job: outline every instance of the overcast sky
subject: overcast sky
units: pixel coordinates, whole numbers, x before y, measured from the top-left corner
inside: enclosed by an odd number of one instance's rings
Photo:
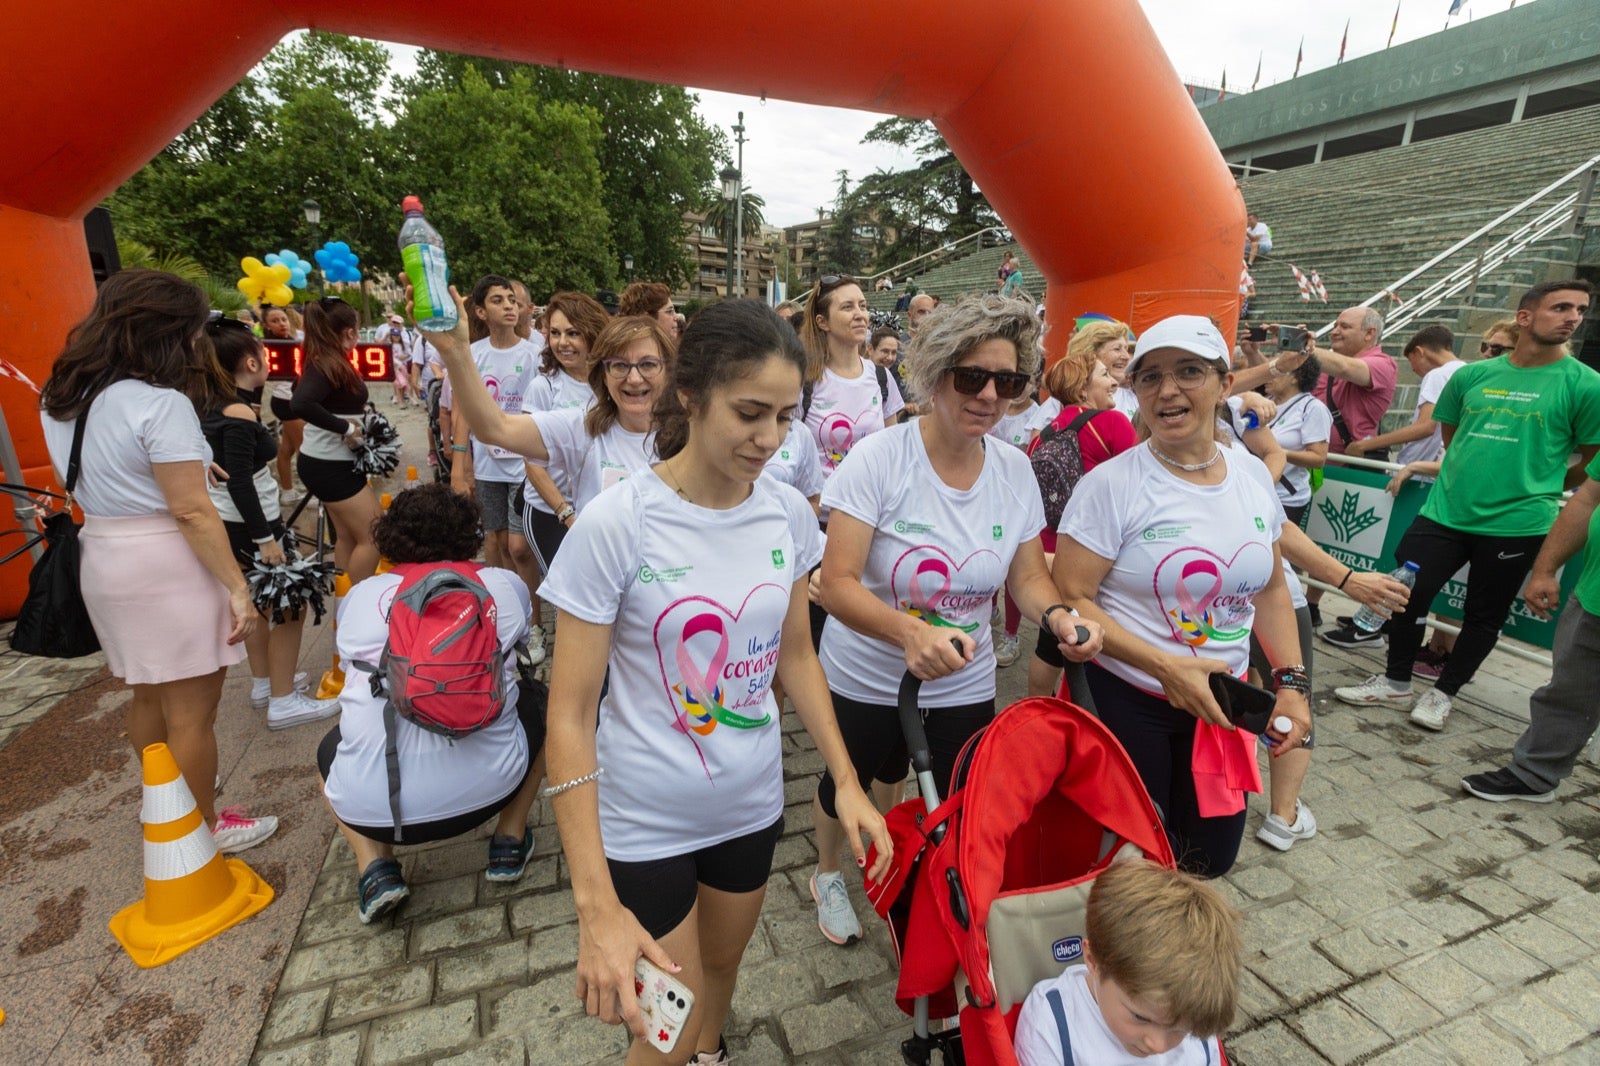
[[[1139,0],[1180,76],[1215,86],[1226,70],[1230,92],[1249,89],[1260,60],[1262,88],[1291,77],[1302,37],[1305,50],[1303,73],[1335,64],[1347,21],[1350,29],[1346,59],[1383,50],[1396,16],[1395,0]],[[856,180],[878,168],[897,169],[911,164],[910,154],[859,142],[881,115],[699,90],[701,112],[706,121],[729,132],[741,109],[745,117],[744,172],[747,186],[765,198],[767,222],[784,226],[816,217],[817,209],[833,204],[837,172],[843,168]],[[1400,0],[1396,44],[1444,30],[1451,0]],[[1505,11],[1515,2],[1527,4],[1538,0],[1468,0],[1450,26]],[[411,50],[392,46],[398,71],[412,67]]]

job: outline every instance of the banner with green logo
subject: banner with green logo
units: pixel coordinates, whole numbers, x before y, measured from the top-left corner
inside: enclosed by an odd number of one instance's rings
[[[1332,556],[1355,569],[1390,572],[1407,560],[1396,559],[1396,548],[1423,505],[1431,486],[1408,480],[1397,497],[1384,491],[1391,476],[1384,472],[1329,463],[1324,469],[1324,484],[1314,493],[1306,518],[1306,533]],[[1548,622],[1535,618],[1519,595],[1502,630],[1504,635],[1547,649],[1553,647],[1555,616]],[[1447,582],[1431,607],[1435,612],[1460,619],[1463,608],[1468,568],[1464,567]],[[1566,601],[1583,567],[1582,551],[1566,565],[1561,575],[1562,603]]]

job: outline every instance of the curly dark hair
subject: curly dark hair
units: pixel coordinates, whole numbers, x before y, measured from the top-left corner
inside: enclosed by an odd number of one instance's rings
[[[404,491],[395,496],[388,510],[375,521],[373,528],[374,541],[380,554],[394,564],[469,561],[476,556],[483,543],[480,508],[475,499],[455,493],[443,482]]]

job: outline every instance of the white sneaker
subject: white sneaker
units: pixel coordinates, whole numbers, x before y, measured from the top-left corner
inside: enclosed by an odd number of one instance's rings
[[[529,666],[536,666],[544,662],[547,656],[544,631],[541,625],[533,625],[530,630],[526,643],[527,654],[526,658]]]
[[[268,707],[270,697],[270,678],[252,678],[251,703],[252,707],[259,710]],[[307,672],[301,671],[295,674],[292,680],[292,691],[298,693],[307,693],[309,689],[309,680]]]
[[[819,928],[828,940],[837,945],[848,945],[860,940],[862,933],[862,928],[850,902],[847,888],[839,871],[828,873],[814,872],[810,882],[810,889],[817,906]]]
[[[220,811],[212,833],[218,851],[224,854],[233,854],[247,849],[266,840],[273,835],[278,827],[278,819],[271,816],[251,816],[241,807],[230,807]]]
[[[287,697],[271,698],[267,713],[267,725],[270,730],[278,730],[333,717],[341,711],[339,698],[317,699],[300,692],[295,692]]]
[[[1420,697],[1411,711],[1410,718],[1413,723],[1433,731],[1439,731],[1444,728],[1452,707],[1452,701],[1449,696],[1435,689],[1428,689]]]
[[[1413,693],[1408,685],[1405,691],[1396,691],[1384,675],[1373,675],[1359,685],[1334,688],[1334,696],[1342,702],[1358,705],[1383,704],[1393,705],[1412,701]]]
[[[1016,662],[1019,656],[1019,638],[1014,635],[1002,635],[996,646],[996,661],[998,666],[1003,667],[1009,666]]]
[[[1288,851],[1297,841],[1311,838],[1317,832],[1317,823],[1311,812],[1297,798],[1295,822],[1291,825],[1277,815],[1269,812],[1257,834],[1258,840],[1280,851]]]
[[[304,500],[304,492],[293,488],[285,490],[280,490],[279,499],[281,506],[292,506]]]

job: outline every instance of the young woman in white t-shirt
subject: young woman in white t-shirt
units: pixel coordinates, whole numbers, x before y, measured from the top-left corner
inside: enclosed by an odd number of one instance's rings
[[[1140,397],[1140,417],[1150,436],[1146,443],[1101,463],[1082,478],[1063,512],[1052,573],[1066,603],[1105,626],[1105,652],[1088,672],[1097,712],[1127,750],[1152,798],[1162,808],[1179,863],[1199,874],[1218,877],[1233,865],[1245,825],[1245,791],[1261,791],[1253,736],[1235,730],[1209,689],[1212,672],[1245,677],[1252,630],[1267,653],[1277,694],[1273,721],[1286,716],[1290,729],[1267,728],[1277,756],[1301,746],[1310,731],[1309,689],[1277,542],[1283,519],[1271,477],[1258,459],[1217,442],[1217,418],[1232,381],[1228,347],[1211,321],[1184,314],[1157,322],[1141,338],[1126,373]]]
[[[878,367],[863,356],[870,329],[867,301],[859,285],[849,275],[823,276],[810,293],[800,334],[808,354],[806,381],[810,387],[809,407],[801,413],[816,442],[825,477],[829,477],[857,442],[894,423],[904,404],[893,375],[886,372],[880,385]]]
[[[823,501],[832,514],[821,574],[821,596],[832,617],[822,636],[821,656],[852,762],[849,783],[873,787],[883,803],[907,771],[907,754],[896,711],[898,686],[907,670],[925,681],[920,695],[937,784],[943,796],[961,746],[995,716],[995,654],[990,631],[991,599],[1007,588],[1023,612],[1055,634],[1064,655],[1084,662],[1099,649],[1098,627],[1090,624],[1090,641],[1076,644],[1076,620],[1057,600],[1038,537],[1045,520],[1041,493],[1024,453],[987,436],[1010,402],[1028,388],[1039,362],[1037,315],[1022,302],[992,294],[945,306],[924,320],[910,349],[910,379],[916,395],[928,398],[928,413],[862,442],[824,487]],[[834,794],[840,780],[831,769],[819,785],[814,807],[819,859],[812,886],[821,931],[833,943],[846,944],[862,935],[839,870],[841,839]]]
[[[670,1062],[725,1063],[722,1035],[742,955],[758,919],[784,814],[780,712],[769,688],[778,675],[825,764],[839,773],[849,768],[822,671],[807,638],[807,576],[822,548],[815,516],[798,492],[761,475],[797,408],[803,356],[791,330],[758,301],[724,301],[700,312],[685,332],[670,384],[655,411],[662,461],[605,493],[583,512],[549,573],[544,594],[560,611],[550,702],[548,753],[554,803],[579,917],[578,992],[591,1016],[628,1023],[635,1035],[628,1063],[664,1061],[649,1045],[635,1001],[633,973],[640,954],[677,975],[695,994],[695,1004]],[[858,786],[840,790],[839,809],[858,864],[865,864],[864,836],[881,850],[873,871],[886,870],[886,824]]]
[[[1268,397],[1277,405],[1276,415],[1266,424],[1286,454],[1287,465],[1276,486],[1288,520],[1298,526],[1311,501],[1311,471],[1319,470],[1325,465],[1332,428],[1332,414],[1322,400],[1312,394],[1322,370],[1313,354],[1294,371],[1268,379]],[[1235,428],[1242,431],[1239,418],[1235,417]]]
[[[203,330],[209,314],[206,297],[196,286],[163,271],[131,269],[115,273],[100,287],[89,315],[72,330],[42,389],[42,429],[58,483],[65,484],[75,427],[83,420],[80,468],[72,493],[84,516],[79,579],[84,602],[111,672],[131,688],[125,731],[137,754],[156,742],[167,744],[220,851],[240,851],[268,838],[276,829],[277,819],[215,809],[217,754],[214,723],[227,668],[245,657],[243,645],[261,623],[217,512],[207,492],[206,468],[212,459],[193,400],[210,406],[231,396],[235,387],[217,364]]]

